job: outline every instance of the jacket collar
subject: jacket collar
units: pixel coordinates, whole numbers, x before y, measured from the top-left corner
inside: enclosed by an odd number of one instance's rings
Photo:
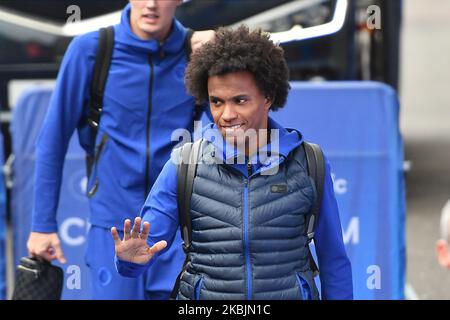
[[[120,24],[116,27],[117,33],[116,41],[126,46],[132,47],[137,50],[146,52],[150,54],[159,53],[162,49],[164,53],[177,53],[184,47],[187,31],[179,21],[174,18],[172,24],[172,29],[167,39],[161,44],[156,40],[144,40],[139,38],[131,29],[130,19],[131,5],[128,3],[122,12]]]
[[[203,128],[202,133],[203,138],[211,143],[214,147],[213,156],[218,158],[223,162],[229,164],[241,164],[249,162],[258,166],[269,166],[278,165],[282,160],[288,156],[290,152],[299,146],[303,141],[301,133],[294,129],[287,129],[283,127],[269,116],[269,130],[271,130],[272,136],[272,142],[262,147],[249,159],[245,159],[245,155],[241,154],[238,149],[235,148],[226,142],[216,124],[212,123],[209,124]]]

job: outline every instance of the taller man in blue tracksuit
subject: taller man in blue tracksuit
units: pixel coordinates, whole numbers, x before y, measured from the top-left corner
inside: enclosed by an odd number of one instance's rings
[[[115,26],[115,41],[109,74],[106,83],[100,127],[96,139],[96,160],[88,180],[88,187],[91,213],[90,220],[91,226],[87,242],[86,262],[92,272],[93,296],[97,299],[167,299],[185,255],[179,247],[180,239],[175,240],[173,248],[154,268],[154,272],[136,279],[126,279],[117,274],[113,263],[114,251],[109,229],[140,210],[151,187],[169,157],[175,142],[171,141],[171,133],[178,128],[192,128],[194,113],[194,99],[185,92],[184,75],[187,59],[184,43],[188,32],[174,17],[175,10],[183,0],[132,0],[123,11],[120,24]],[[35,203],[32,218],[32,230],[28,242],[29,254],[49,260],[57,259],[64,264],[65,260],[57,233],[56,215],[65,155],[71,135],[77,128],[81,145],[88,150],[90,141],[83,124],[90,101],[90,89],[96,54],[99,32],[92,32],[73,39],[68,49],[61,66],[47,115],[37,144],[36,153]],[[191,44],[194,49],[213,36],[212,30],[194,34]],[[164,276],[158,275],[163,268]]]
[[[262,31],[250,31],[244,25],[235,30],[223,28],[216,31],[216,40],[206,44],[193,55],[186,72],[186,84],[188,89],[199,102],[209,101],[214,123],[204,127],[200,156],[193,185],[188,216],[192,230],[187,263],[181,274],[177,294],[178,299],[270,299],[318,299],[319,295],[313,277],[313,269],[308,250],[307,219],[318,196],[314,181],[309,177],[301,132],[284,128],[269,117],[269,111],[284,107],[289,89],[287,65],[281,48],[274,45]],[[181,147],[174,151],[172,159],[167,162],[155,183],[143,209],[132,229],[130,219],[124,222],[124,239],[120,239],[116,229],[111,228],[115,244],[117,270],[125,276],[136,277],[170,253],[164,249],[174,241],[179,230],[178,185],[179,178],[176,164],[180,161]],[[351,266],[344,247],[338,209],[334,193],[329,164],[325,161],[323,197],[314,237],[320,273],[322,299],[352,299],[353,295]]]

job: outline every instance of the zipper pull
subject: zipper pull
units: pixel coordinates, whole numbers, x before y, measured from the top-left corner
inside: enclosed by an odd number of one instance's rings
[[[164,43],[165,42],[159,42],[158,49],[159,57],[162,59],[164,59],[165,55],[165,53],[162,47],[163,47]]]
[[[250,177],[253,173],[253,168],[251,163],[247,163],[247,169],[248,177]]]

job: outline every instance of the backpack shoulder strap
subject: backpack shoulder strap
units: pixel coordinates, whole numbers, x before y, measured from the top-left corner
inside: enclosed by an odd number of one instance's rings
[[[313,239],[321,208],[325,171],[325,165],[323,153],[320,147],[316,144],[305,142],[303,142],[302,146],[305,152],[307,163],[309,176],[313,179],[317,193],[316,198],[310,213],[306,221],[306,233],[308,244],[308,249],[309,263],[314,276],[319,275],[319,270],[310,250],[309,244]]]
[[[89,178],[95,159],[95,144],[103,106],[103,99],[105,86],[109,71],[114,44],[114,30],[113,26],[106,28],[101,28],[99,31],[99,37],[97,50],[90,91],[90,98],[89,109],[87,113],[87,119],[85,119],[91,128],[90,140],[89,143],[92,148],[92,155],[89,151],[86,155],[86,165],[87,175]]]
[[[176,299],[180,284],[182,274],[186,271],[189,259],[189,252],[191,248],[191,237],[192,231],[190,213],[190,203],[193,189],[193,185],[199,159],[202,148],[202,138],[193,143],[187,143],[181,147],[181,160],[177,168],[177,199],[179,219],[181,234],[183,241],[183,249],[186,255],[182,270],[178,275],[171,293],[171,300]]]
[[[188,62],[190,60],[190,56],[192,52],[191,40],[194,33],[194,30],[189,28],[187,28],[187,33],[184,45],[185,51],[187,58]]]
[[[91,97],[90,108],[88,116],[88,123],[93,128],[95,133],[93,136],[94,143],[99,124],[102,111],[104,93],[106,81],[108,76],[114,45],[114,27],[110,25],[110,27],[99,29],[99,39],[91,86],[91,92],[90,90]]]
[[[313,178],[317,192],[317,196],[307,225],[307,233],[308,241],[313,240],[315,228],[319,217],[323,195],[323,191],[325,171],[325,165],[323,153],[319,145],[306,142],[302,142],[305,150],[308,167],[309,175]]]
[[[188,62],[190,61],[190,57],[192,53],[192,47],[191,43],[192,37],[195,31],[193,29],[187,28],[187,35],[185,41],[184,48],[187,59],[187,63]],[[194,107],[194,118],[193,116],[194,121],[196,121],[200,120],[203,109],[203,106],[197,103],[196,103]]]
[[[181,150],[181,161],[177,169],[177,198],[179,218],[183,241],[183,248],[187,254],[191,246],[191,233],[190,204],[193,188],[194,179],[196,175],[197,167],[201,152],[202,140],[200,139],[193,143],[186,143]]]

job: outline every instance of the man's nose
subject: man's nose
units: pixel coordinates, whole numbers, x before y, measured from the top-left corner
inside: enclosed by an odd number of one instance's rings
[[[147,0],[145,4],[146,7],[149,8],[153,8],[157,6],[157,1],[159,0]]]
[[[222,114],[222,119],[226,121],[230,121],[236,118],[237,118],[237,114],[233,106],[228,103],[225,103],[224,108],[224,110]]]

